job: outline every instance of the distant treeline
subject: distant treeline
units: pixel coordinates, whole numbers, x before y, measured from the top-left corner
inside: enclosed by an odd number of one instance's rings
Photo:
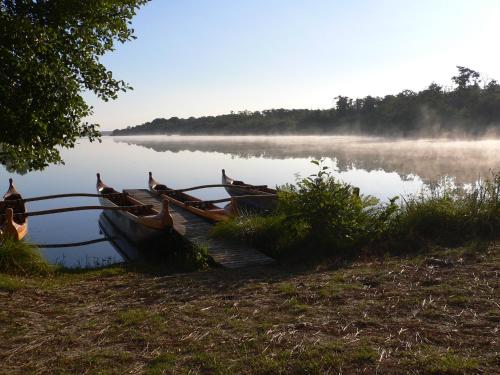
[[[364,98],[354,99],[344,96],[337,96],[335,108],[323,110],[293,109],[274,109],[254,112],[245,111],[223,115],[181,119],[176,117],[168,119],[156,119],[141,125],[114,130],[113,135],[166,134],[318,134],[329,133],[387,135],[401,136],[416,135],[437,135],[445,133],[457,133],[469,135],[481,135],[486,132],[500,130],[500,84],[495,80],[484,80],[478,72],[465,67],[458,66],[458,75],[451,77],[455,87],[449,88],[433,83],[420,92],[405,90],[396,95],[387,95],[383,97],[368,96]]]

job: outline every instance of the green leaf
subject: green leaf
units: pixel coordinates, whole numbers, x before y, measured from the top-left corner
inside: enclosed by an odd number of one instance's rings
[[[81,120],[92,114],[92,108],[86,104],[82,96],[82,91],[92,91],[104,101],[117,98],[117,93],[131,88],[123,81],[114,79],[112,74],[99,60],[107,52],[113,50],[116,42],[124,43],[132,38],[132,31],[129,27],[129,23],[139,7],[146,4],[148,0],[74,0],[70,1],[48,0],[41,1],[19,0],[17,1],[0,1],[0,162],[10,170],[21,172],[44,168],[50,163],[62,163],[58,149],[74,147],[78,138],[85,137],[92,141],[100,137],[97,124],[87,124]]]

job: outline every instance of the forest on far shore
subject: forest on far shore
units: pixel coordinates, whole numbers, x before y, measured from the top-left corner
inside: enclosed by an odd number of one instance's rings
[[[268,135],[277,134],[360,134],[394,136],[405,136],[420,135],[431,136],[449,134],[480,136],[489,132],[495,132],[500,129],[500,84],[495,80],[484,80],[479,73],[466,67],[458,66],[458,74],[451,78],[455,86],[448,88],[433,82],[425,89],[419,92],[404,90],[398,94],[381,97],[368,96],[356,99],[343,96],[336,97],[336,104],[334,108],[322,110],[296,109],[274,109],[259,111],[244,111],[216,116],[182,118],[174,117],[168,119],[160,118],[140,125],[114,130],[112,135],[169,134],[216,134],[233,135],[256,134]]]

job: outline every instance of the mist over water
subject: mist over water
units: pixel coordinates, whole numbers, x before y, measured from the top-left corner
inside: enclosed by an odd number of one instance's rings
[[[100,171],[105,182],[118,190],[147,187],[147,172],[151,171],[159,181],[174,189],[198,185],[220,183],[221,168],[225,168],[229,176],[256,184],[274,186],[295,182],[297,175],[306,176],[316,172],[317,168],[309,160],[323,158],[335,177],[359,187],[362,194],[375,196],[385,202],[390,197],[417,193],[428,184],[447,176],[458,184],[468,184],[490,174],[492,170],[500,170],[500,140],[486,139],[473,141],[436,139],[402,140],[355,136],[166,136],[137,136],[131,137],[103,137],[102,143],[91,143],[82,139],[74,150],[64,150],[62,154],[66,164],[49,166],[46,170],[16,176],[0,168],[0,189],[7,189],[9,177],[13,177],[18,188],[24,197],[74,192],[95,193],[95,173]],[[29,236],[34,243],[51,244],[85,241],[103,237],[98,225],[100,211],[82,211],[53,215],[32,217],[29,221]],[[90,245],[57,249],[42,249],[44,255],[50,262],[61,262],[69,266],[120,262],[123,258],[108,241]],[[31,211],[60,207],[99,204],[96,198],[68,198],[29,203],[27,208]],[[194,191],[193,194],[203,199],[227,198],[227,193],[221,188]]]
[[[132,137],[114,137],[114,141],[141,146],[160,152],[198,151],[226,153],[242,159],[258,158],[273,159],[296,159],[300,158],[313,159],[327,158],[332,160],[337,171],[357,170],[395,172],[405,179],[417,176],[427,183],[434,182],[443,177],[451,177],[458,183],[469,183],[490,175],[492,170],[500,169],[500,139],[458,140],[440,138],[402,139],[356,136],[136,136]]]

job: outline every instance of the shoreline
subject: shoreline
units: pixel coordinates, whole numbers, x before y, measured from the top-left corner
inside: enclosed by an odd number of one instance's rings
[[[152,137],[168,137],[205,138],[270,138],[287,137],[292,138],[296,137],[323,138],[369,139],[378,140],[390,140],[394,142],[403,141],[456,141],[467,142],[490,141],[500,141],[500,136],[492,136],[488,135],[480,136],[467,135],[439,136],[426,136],[410,135],[406,136],[398,135],[342,133],[251,133],[235,133],[231,134],[223,133],[145,133],[113,134],[112,130],[111,133],[102,135],[106,137]]]

